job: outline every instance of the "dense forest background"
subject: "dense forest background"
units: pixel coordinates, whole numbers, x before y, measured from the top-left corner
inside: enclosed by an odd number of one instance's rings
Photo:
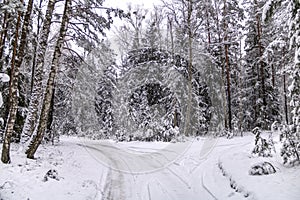
[[[26,156],[32,159],[40,143],[44,141],[56,142],[60,134],[86,136],[97,138],[111,137],[114,124],[111,118],[98,119],[104,111],[107,117],[114,110],[108,101],[106,109],[101,111],[98,100],[102,98],[101,102],[110,97],[130,53],[139,52],[134,50],[149,48],[169,53],[172,58],[179,56],[187,61],[188,77],[187,90],[191,90],[194,77],[190,70],[192,66],[200,72],[202,77],[208,84],[208,94],[219,96],[210,96],[211,100],[220,99],[216,106],[213,101],[210,110],[212,116],[222,120],[212,126],[218,127],[216,134],[237,135],[257,127],[269,131],[274,122],[291,127],[284,132],[286,138],[293,138],[287,143],[295,149],[299,148],[295,134],[299,133],[300,47],[300,4],[298,0],[206,0],[202,1],[182,0],[162,1],[161,6],[156,6],[151,10],[138,6],[129,6],[124,10],[104,7],[102,0],[83,1],[79,0],[0,0],[0,50],[1,90],[3,101],[0,113],[1,117],[1,129],[0,138],[3,143],[2,154],[2,161],[6,163],[10,161],[9,151],[11,142],[20,142],[26,146]],[[121,24],[114,32],[114,36],[104,37],[116,19],[122,19]]]

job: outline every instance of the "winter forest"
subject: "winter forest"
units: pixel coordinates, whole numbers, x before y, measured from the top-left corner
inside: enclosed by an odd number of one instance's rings
[[[299,199],[300,193],[300,0],[162,0],[150,7],[139,4],[128,3],[124,6],[112,5],[103,0],[0,0],[0,148],[1,152],[0,177],[0,199],[194,199]],[[262,189],[273,188],[274,193]]]

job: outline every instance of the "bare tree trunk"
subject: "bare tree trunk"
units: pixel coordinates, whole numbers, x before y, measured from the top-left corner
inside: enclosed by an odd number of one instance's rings
[[[33,138],[31,142],[27,151],[26,150],[27,158],[33,159],[36,151],[43,139],[45,131],[47,124],[49,110],[50,108],[53,91],[55,79],[57,73],[59,61],[61,54],[62,48],[64,41],[70,16],[69,15],[71,4],[71,0],[65,0],[65,5],[59,35],[59,37],[56,44],[53,58],[51,66],[51,69],[48,80],[45,95],[43,101],[42,108],[36,135]]]
[[[283,66],[283,69],[280,70],[283,70],[283,77],[282,75],[283,81],[282,79],[283,83],[283,95],[284,105],[283,103],[284,111],[285,121],[287,125],[289,124],[288,103],[288,97],[287,99],[288,95],[287,91],[286,74],[286,72]],[[282,50],[282,56],[281,65],[284,66],[285,64],[285,58],[287,53],[284,47]]]
[[[232,118],[231,101],[231,89],[230,72],[230,70],[231,72],[229,63],[228,48],[228,44],[225,44],[225,56],[226,72],[227,88],[227,95],[228,111],[228,127],[231,132],[232,128]]]
[[[243,123],[243,116],[242,112],[243,112],[242,94],[243,86],[242,82],[242,77],[244,77],[243,72],[242,62],[242,40],[240,37],[239,46],[239,58],[237,58],[237,65],[239,69],[240,67],[240,72],[239,77],[237,77],[238,86],[239,90],[239,96],[240,94],[238,109],[238,128],[241,138],[243,135],[243,129],[242,131]],[[236,54],[237,56],[237,53]]]
[[[206,27],[207,31],[208,43],[208,51],[210,54],[211,42],[211,35],[210,28],[209,15],[206,7],[206,23],[207,29]]]
[[[190,125],[191,121],[191,117],[192,91],[192,64],[193,60],[192,43],[192,37],[193,37],[192,33],[192,29],[191,25],[193,8],[192,7],[192,0],[189,0],[188,5],[188,14],[187,18],[188,34],[189,55],[188,72],[188,98],[186,115],[184,133],[187,137],[188,136],[191,129]]]
[[[35,40],[34,40],[33,44],[34,48],[33,57],[32,70],[31,75],[31,79],[30,94],[32,94],[33,90],[34,78],[36,62],[37,57],[38,43],[37,39]],[[40,34],[42,19],[41,15],[39,12],[37,22],[37,27],[36,36],[37,38]],[[42,8],[42,6],[43,0],[40,0],[39,5],[39,10],[43,9]],[[48,3],[49,4],[50,0]],[[47,20],[46,18],[45,21]]]
[[[272,85],[275,89],[276,74],[276,72],[274,64],[271,65],[272,69]]]
[[[284,98],[284,106],[285,120],[287,125],[289,124],[288,107],[287,94],[286,79],[286,72],[282,72],[284,73],[283,76],[283,82]]]
[[[224,26],[224,33],[225,53],[225,64],[226,72],[227,90],[227,96],[228,114],[228,127],[230,132],[232,129],[232,118],[231,101],[231,85],[230,76],[231,72],[229,62],[229,45],[227,44],[228,42],[228,32],[227,34],[228,29],[228,25],[226,20],[225,19]],[[226,18],[227,13],[226,0],[224,0],[224,17]]]
[[[10,146],[11,138],[13,131],[15,121],[16,117],[17,107],[18,102],[16,102],[17,96],[17,92],[18,78],[19,70],[15,68],[15,59],[17,50],[18,42],[18,35],[21,17],[20,18],[21,13],[20,12],[17,20],[15,36],[14,41],[13,53],[11,63],[11,71],[10,84],[9,95],[10,99],[9,104],[9,114],[7,123],[5,131],[3,144],[2,153],[1,159],[3,163],[10,163]]]
[[[54,135],[52,134],[50,134],[52,130],[53,116],[54,106],[55,92],[55,88],[56,86],[54,85],[52,94],[50,106],[48,114],[47,122],[46,131],[48,134],[47,136],[46,134],[47,139],[52,142],[53,145],[54,143]]]
[[[37,57],[35,69],[34,79],[33,86],[28,112],[21,136],[21,143],[24,143],[28,141],[34,130],[36,126],[36,122],[40,103],[40,101],[42,94],[42,89],[43,69],[44,61],[46,50],[48,45],[47,44],[50,31],[50,27],[55,4],[57,2],[54,0],[49,0],[48,4],[45,18],[41,33],[39,40],[39,45],[37,53]]]
[[[173,23],[172,18],[167,17],[169,18],[168,19],[170,30],[171,45],[171,48],[172,58],[174,58],[174,44],[173,29]]]

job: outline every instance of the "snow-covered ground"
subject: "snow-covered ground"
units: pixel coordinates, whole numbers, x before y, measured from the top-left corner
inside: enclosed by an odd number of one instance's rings
[[[134,142],[95,141],[74,138],[62,137],[59,146],[43,146],[39,148],[36,160],[26,159],[24,155],[18,151],[19,147],[13,144],[12,153],[12,164],[0,164],[0,199],[7,200],[42,200],[46,199],[67,200],[99,199],[134,200],[168,200],[184,199],[188,200],[199,199],[207,200],[214,199],[224,200],[229,199],[296,200],[300,199],[300,167],[284,167],[279,156],[279,143],[276,144],[277,154],[269,159],[251,156],[254,140],[254,135],[230,139],[220,138],[205,138],[191,139],[181,143],[170,143],[156,142],[152,143]],[[276,174],[260,176],[252,176],[248,173],[251,166],[262,161],[268,161],[276,167]],[[51,169],[57,172],[54,178],[45,178],[46,173]]]

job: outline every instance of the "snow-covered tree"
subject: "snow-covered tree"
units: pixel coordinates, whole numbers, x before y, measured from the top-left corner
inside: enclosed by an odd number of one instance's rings
[[[299,136],[294,133],[300,130],[294,130],[297,128],[294,126],[290,126],[290,127],[285,125],[280,135],[280,140],[282,143],[282,147],[280,153],[281,156],[283,160],[283,163],[287,165],[292,165],[299,164],[300,162],[300,141]]]
[[[72,103],[71,101],[72,110],[71,114],[74,119],[74,124],[76,128],[76,134],[80,136],[84,136],[96,139],[97,138],[106,138],[112,135],[113,124],[112,120],[111,109],[112,100],[111,91],[114,89],[116,80],[116,74],[115,55],[108,42],[103,41],[92,51],[87,55],[85,59],[78,68],[78,70],[72,91]]]
[[[123,64],[126,69],[120,78],[117,83],[117,89],[113,92],[114,100],[114,114],[117,130],[117,137],[124,139],[124,136],[133,139],[158,140],[171,141],[178,133],[184,133],[184,124],[187,123],[184,117],[187,111],[188,93],[187,85],[188,71],[188,62],[176,54],[174,60],[168,52],[147,48],[129,52],[127,62]],[[208,128],[210,117],[210,112],[209,108],[211,104],[208,95],[207,86],[199,80],[200,78],[199,74],[193,67],[193,73],[194,79],[193,84],[191,122],[191,134],[196,135],[202,135],[206,133]],[[132,133],[131,136],[124,134],[125,133]]]
[[[121,18],[127,16],[122,10],[116,9],[106,8],[102,6],[103,1],[76,1],[66,0],[64,12],[61,20],[61,24],[52,59],[50,71],[42,105],[41,113],[39,117],[39,122],[36,133],[33,138],[26,153],[28,158],[33,158],[36,151],[44,136],[49,117],[49,113],[51,110],[52,101],[55,87],[54,82],[55,84],[57,73],[59,68],[59,64],[63,49],[69,51],[78,55],[78,53],[68,46],[64,44],[67,39],[76,43],[80,47],[84,49],[85,51],[90,52],[91,48],[95,48],[97,43],[101,42],[100,35],[105,35],[104,30],[109,29],[113,21],[112,15]]]
[[[32,92],[31,94],[29,107],[25,123],[22,131],[21,142],[24,143],[29,140],[30,136],[32,135],[34,130],[36,126],[36,121],[38,117],[39,108],[41,99],[42,87],[44,63],[46,51],[48,44],[48,39],[50,32],[50,27],[56,1],[54,0],[49,0],[46,12],[45,17],[39,38],[38,45],[39,43],[38,49],[36,53],[37,54],[34,68]]]
[[[21,38],[18,37],[19,29],[21,25],[21,17],[22,13],[19,10],[14,41],[14,45],[12,58],[11,63],[11,70],[10,93],[10,104],[9,113],[6,126],[3,145],[1,159],[3,163],[10,163],[10,145],[11,139],[14,129],[15,122],[17,118],[18,102],[18,87],[20,70],[24,57],[25,47],[27,40],[27,36],[29,27],[29,23],[31,18],[31,14],[33,6],[33,0],[29,0],[27,6],[26,13],[25,11],[24,19],[21,32]],[[20,38],[20,44],[18,43]]]
[[[27,157],[33,159],[36,151],[43,139],[45,132],[47,124],[50,107],[54,89],[54,85],[55,79],[57,73],[59,62],[59,60],[62,54],[61,53],[62,48],[66,34],[69,20],[70,20],[71,0],[65,0],[64,14],[63,15],[60,29],[58,39],[56,44],[52,62],[51,65],[51,71],[50,71],[48,79],[45,93],[42,105],[41,113],[39,117],[39,123],[37,127],[37,131],[30,143],[28,148],[26,151]]]
[[[255,145],[252,151],[252,154],[264,157],[268,157],[272,156],[272,151],[275,151],[273,139],[272,133],[270,134],[269,134],[268,138],[265,138],[261,135],[262,133],[260,129],[261,128],[255,127],[252,131],[252,132],[255,136]]]
[[[165,49],[165,45],[163,29],[163,22],[164,18],[162,9],[158,7],[154,7],[154,9],[151,13],[150,11],[150,17],[147,21],[147,26],[145,32],[142,36],[142,46],[144,47],[160,49]]]
[[[48,141],[55,142],[59,140],[59,135],[74,135],[77,133],[75,120],[72,111],[72,98],[76,80],[79,72],[81,69],[83,61],[75,55],[69,55],[67,54],[62,56],[61,62],[61,66],[59,69],[57,76],[57,80],[54,88],[53,95],[51,101],[50,111],[49,112],[47,126],[47,133],[44,138]]]
[[[257,126],[263,129],[269,129],[271,124],[275,121],[280,121],[278,95],[278,91],[272,83],[272,66],[268,64],[268,60],[263,58],[263,54],[266,48],[267,44],[266,38],[269,37],[265,31],[265,27],[262,25],[261,16],[259,10],[262,6],[262,2],[255,1],[250,4],[248,8],[249,17],[246,23],[246,30],[247,30],[245,43],[247,44],[245,49],[246,53],[244,57],[245,78],[243,100],[243,105],[248,105],[251,103],[252,106],[248,106],[244,116],[244,128],[249,130]]]
[[[101,137],[104,138],[108,138],[112,136],[115,130],[114,118],[113,113],[113,104],[112,102],[113,98],[112,94],[116,86],[117,76],[116,72],[114,68],[113,63],[110,63],[111,66],[107,66],[104,70],[103,74],[100,79],[101,79],[98,84],[97,93],[95,99],[95,107],[99,124],[100,127],[102,131],[102,133]]]
[[[126,12],[127,12],[129,16],[125,19],[124,18],[124,23],[119,27],[117,28],[115,32],[116,32],[115,37],[116,35],[116,42],[118,46],[118,51],[120,55],[121,62],[125,61],[127,54],[129,51],[138,49],[149,44],[145,44],[149,38],[144,38],[145,32],[146,20],[150,20],[152,19],[147,19],[148,14],[148,10],[143,7],[144,6],[137,5],[133,6],[129,4]],[[159,25],[155,25],[153,28],[158,26]]]
[[[291,115],[292,113],[292,124],[290,128],[286,128],[282,131],[283,145],[281,155],[284,159],[284,163],[292,163],[299,160],[299,134],[300,130],[299,126],[300,122],[300,103],[299,99],[300,95],[300,36],[299,28],[300,30],[300,2],[297,0],[268,0],[264,6],[263,15],[264,20],[268,20],[272,16],[274,15],[274,11],[279,7],[287,4],[288,14],[289,19],[285,22],[289,26],[290,48],[294,48],[295,52],[294,60],[294,64],[286,71],[290,74],[291,84],[289,89],[291,100],[290,104],[292,108]]]

